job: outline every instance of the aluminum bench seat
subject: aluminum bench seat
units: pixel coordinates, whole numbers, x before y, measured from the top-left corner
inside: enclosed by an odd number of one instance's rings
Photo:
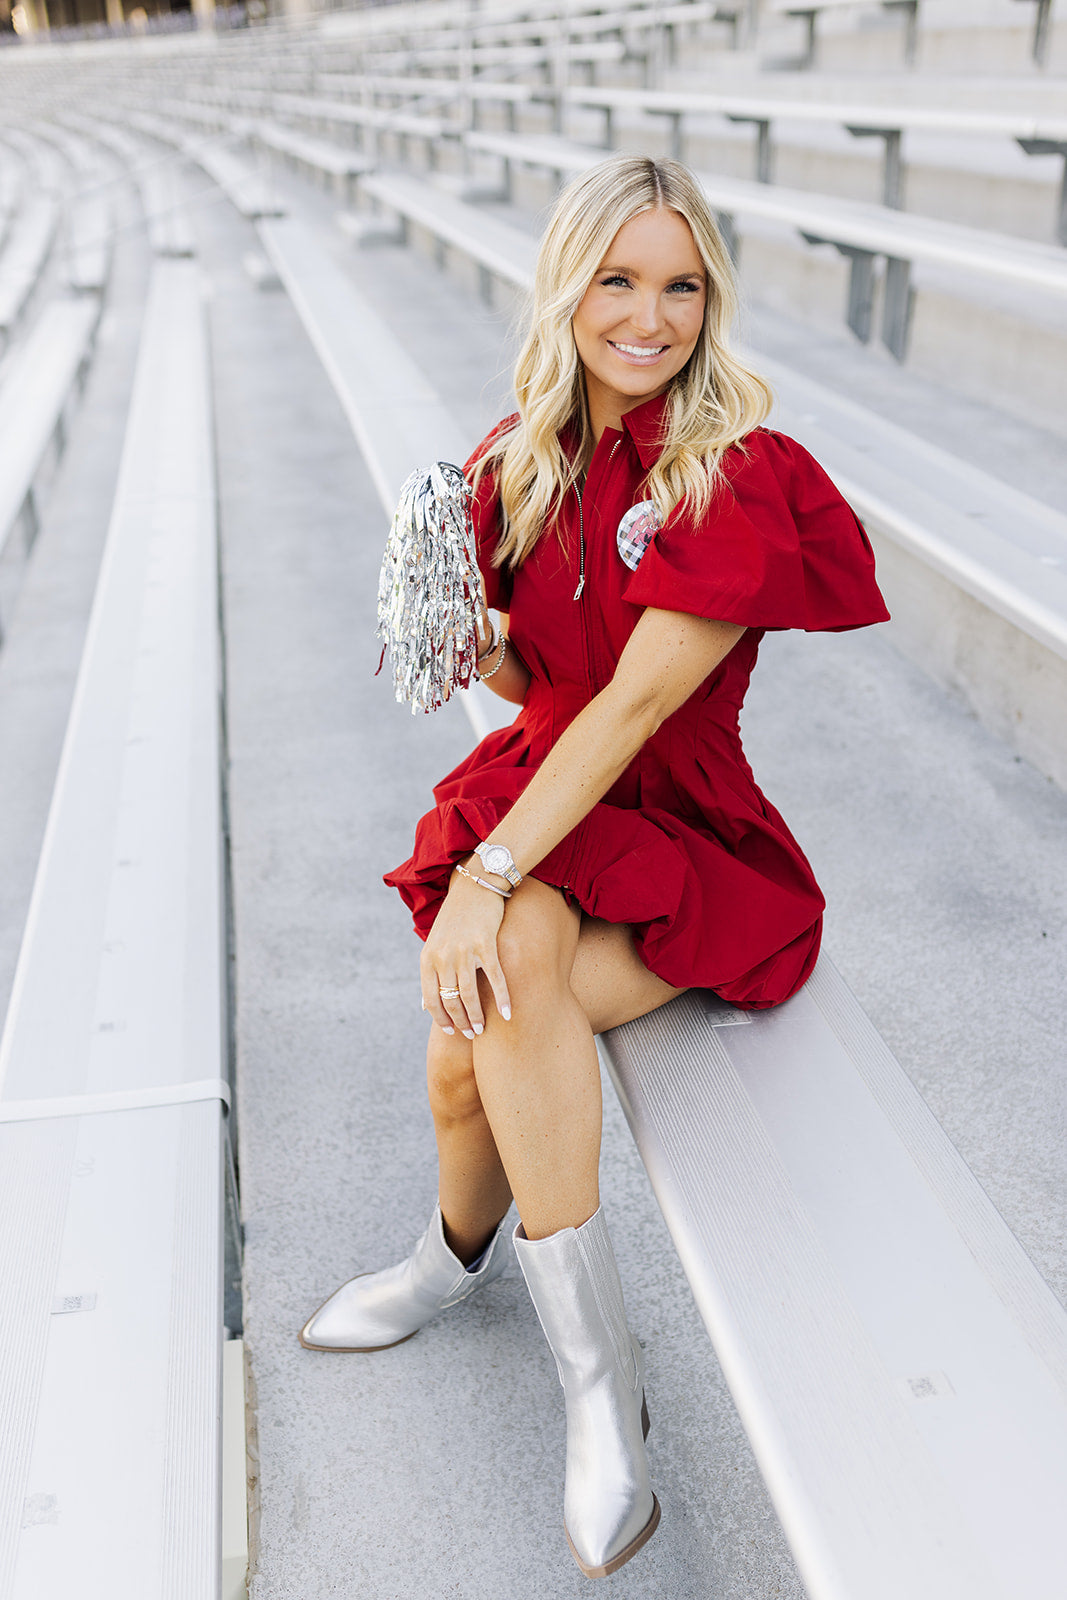
[[[70,289],[78,293],[104,293],[111,267],[115,220],[111,196],[105,192],[95,191],[79,197],[69,206],[66,218],[62,251],[64,276]]]
[[[272,122],[256,119],[243,124],[246,135],[265,149],[286,157],[297,165],[341,185],[346,190],[353,179],[368,171],[373,162],[365,154]]]
[[[534,241],[512,225],[500,221],[476,206],[455,198],[445,189],[403,174],[373,174],[360,181],[360,193],[409,222],[428,231],[444,244],[472,257],[484,273],[511,283],[525,290],[532,289]]]
[[[1021,1594],[1054,1594],[1063,1577],[1059,1513],[1067,1487],[1067,1317],[825,955],[805,988],[783,1007],[747,1016],[694,993],[601,1041],[635,1137],[811,1600],[1012,1600]]]
[[[16,538],[23,539],[23,553],[32,543],[38,529],[40,484],[62,452],[69,413],[78,396],[100,316],[100,304],[97,300],[64,298],[47,305],[25,341],[11,352],[0,373],[0,492],[0,557],[11,558]],[[6,618],[0,604],[0,640]]]
[[[320,123],[331,123],[412,137],[430,142],[439,140],[456,131],[440,118],[412,114],[312,95],[276,94],[270,98],[270,107],[276,114],[307,119]]]
[[[123,121],[162,142],[176,147],[211,177],[238,211],[248,219],[281,214],[283,209],[268,178],[222,140],[209,137],[190,136],[167,120],[152,113],[129,111],[123,115]]]
[[[1004,284],[1059,301],[1067,297],[1067,260],[1062,249],[875,205],[715,174],[699,173],[701,184],[729,236],[738,217],[774,222],[795,228],[809,244],[833,244],[851,263],[845,320],[863,343],[872,335],[875,262],[882,257],[886,265],[880,336],[895,357],[904,360],[910,324],[913,264],[929,265]],[[498,155],[507,174],[514,163],[543,168],[569,178],[604,159],[604,152],[554,137],[532,137],[472,130],[463,136],[469,150]]]
[[[6,245],[0,257],[0,349],[1,353],[21,319],[40,281],[54,243],[60,214],[56,195],[35,193],[27,199],[15,219]]]
[[[882,196],[886,205],[901,206],[905,171],[903,135],[946,135],[969,138],[1011,140],[1029,155],[1058,155],[1065,160],[1055,234],[1061,243],[1067,243],[1067,117],[1035,109],[1025,111],[992,107],[983,109],[934,103],[920,104],[860,101],[835,98],[801,98],[784,93],[724,90],[712,92],[645,90],[621,87],[576,87],[562,92],[566,104],[601,109],[606,118],[605,143],[612,144],[614,113],[624,111],[669,118],[672,126],[671,149],[677,160],[684,157],[684,124],[686,116],[723,117],[733,122],[751,124],[756,130],[754,175],[760,182],[772,182],[773,160],[772,126],[775,122],[844,129],[858,136],[880,137],[884,143]]]
[[[144,144],[119,127],[87,117],[73,115],[67,119],[120,158],[139,191],[150,244],[155,255],[182,257],[195,254],[195,245],[183,189],[172,160],[152,155]]]
[[[0,1591],[11,1600],[172,1594],[186,1600],[219,1593],[219,1415],[223,1306],[223,1216],[226,1098],[215,501],[208,358],[201,285],[196,263],[169,261],[154,266],[119,478],[104,556],[0,1050],[0,1241],[7,1325],[0,1357],[0,1527]]]

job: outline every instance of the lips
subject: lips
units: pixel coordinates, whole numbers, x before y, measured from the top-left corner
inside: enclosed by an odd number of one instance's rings
[[[638,345],[607,340],[609,346],[624,360],[631,364],[644,365],[650,364],[657,360],[665,353],[669,346],[664,344],[650,345]]]

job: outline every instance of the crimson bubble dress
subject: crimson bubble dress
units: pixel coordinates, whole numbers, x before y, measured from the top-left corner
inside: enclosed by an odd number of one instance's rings
[[[623,431],[606,429],[593,454],[583,493],[586,583],[578,601],[579,524],[577,494],[571,493],[559,520],[514,574],[490,565],[501,526],[492,473],[484,474],[474,503],[474,521],[489,606],[509,613],[509,636],[532,675],[526,700],[511,726],[488,735],[434,790],[435,806],[417,825],[413,856],[383,880],[400,891],[424,940],[448,888],[451,872],[506,816],[560,734],[611,678],[623,649],[644,607],[680,611],[745,626],[746,632],[690,699],[661,725],[603,799],[531,872],[595,917],[629,925],[643,964],[676,988],[706,987],[739,1007],[756,1010],[783,1002],[805,982],[818,954],[824,901],[808,862],[780,816],[758,789],[741,747],[738,717],[763,634],[767,629],[844,630],[888,620],[864,529],[824,471],[799,443],[780,433],[760,427],[723,458],[727,484],[702,519],[676,508],[632,572],[618,553],[616,535],[623,514],[647,495],[645,476],[659,454],[666,396],[649,400],[623,416]]]

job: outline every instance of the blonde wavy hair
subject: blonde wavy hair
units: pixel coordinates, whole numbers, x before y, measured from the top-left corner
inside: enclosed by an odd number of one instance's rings
[[[618,231],[639,213],[658,208],[673,209],[687,221],[707,273],[706,309],[697,347],[670,387],[662,452],[647,476],[647,491],[663,521],[683,498],[697,515],[707,509],[720,478],[722,454],[764,421],[774,400],[768,384],[730,350],[728,340],[739,308],[733,266],[709,205],[693,175],[677,161],[617,155],[574,179],[560,194],[540,247],[526,333],[514,371],[519,420],[493,441],[475,467],[474,486],[487,468],[495,468],[502,509],[503,531],[493,560],[496,566],[519,567],[556,516],[566,494],[577,483],[593,447],[582,366],[571,329],[573,317]],[[561,447],[559,433],[572,420],[578,421],[581,442],[572,462]]]

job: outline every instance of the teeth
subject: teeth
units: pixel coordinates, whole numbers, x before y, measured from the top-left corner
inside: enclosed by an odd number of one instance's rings
[[[623,352],[637,356],[644,356],[661,353],[667,346],[643,347],[630,345],[612,341],[615,348]]]

